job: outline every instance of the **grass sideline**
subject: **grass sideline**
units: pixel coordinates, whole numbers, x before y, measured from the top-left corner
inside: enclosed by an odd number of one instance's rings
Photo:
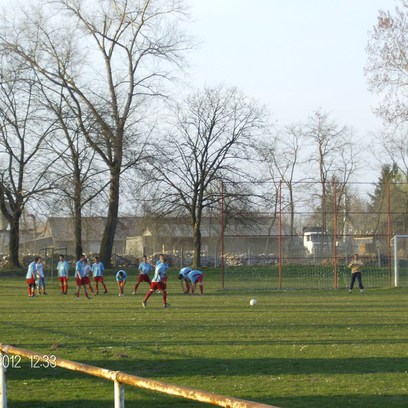
[[[0,342],[51,355],[171,383],[287,408],[344,407],[408,407],[408,358],[407,289],[369,289],[361,296],[358,291],[349,296],[347,290],[219,291],[219,276],[210,271],[205,275],[205,296],[187,296],[180,293],[180,284],[172,271],[169,275],[169,309],[161,308],[161,295],[154,295],[149,300],[147,309],[143,310],[140,304],[148,286],[142,283],[136,296],[130,295],[137,274],[130,272],[124,298],[118,298],[113,274],[106,277],[109,293],[87,301],[83,296],[78,300],[74,299],[72,278],[69,296],[59,295],[56,281],[48,287],[49,295],[30,299],[26,296],[24,276],[18,278],[0,276]],[[21,361],[22,368],[9,368],[7,372],[9,404],[13,408],[111,407],[113,403],[113,383],[62,369],[30,368],[28,361]],[[136,389],[125,386],[126,405],[151,408],[168,407],[203,407],[208,405]],[[259,301],[255,307],[249,306],[249,300],[254,297]]]

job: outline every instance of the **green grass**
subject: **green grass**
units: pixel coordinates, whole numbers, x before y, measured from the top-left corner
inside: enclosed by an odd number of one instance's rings
[[[201,296],[183,296],[174,272],[170,274],[169,297],[171,308],[163,309],[160,295],[152,295],[145,311],[141,307],[141,301],[148,287],[142,284],[136,297],[130,295],[136,274],[132,271],[127,285],[125,298],[117,297],[113,274],[106,278],[110,292],[88,301],[82,296],[79,301],[74,299],[72,280],[68,297],[61,296],[55,283],[49,286],[49,295],[30,299],[26,295],[24,277],[0,277],[0,342],[43,353],[175,384],[287,408],[328,407],[408,407],[408,316],[407,307],[408,289],[368,289],[362,296],[357,289],[351,296],[344,288],[337,290],[268,290],[261,284],[262,290],[234,290],[220,291],[219,277],[212,272],[207,272],[204,283],[206,294]],[[21,369],[11,368],[7,370],[9,406],[14,408],[113,407],[113,383],[62,369],[32,369],[25,359]],[[207,405],[125,386],[126,407],[203,407]],[[248,301],[254,296],[259,303],[251,308]]]

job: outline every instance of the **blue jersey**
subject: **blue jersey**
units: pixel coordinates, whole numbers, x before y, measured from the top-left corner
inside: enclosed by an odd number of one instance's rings
[[[197,270],[191,270],[186,278],[190,281],[194,283],[196,283],[199,278],[203,275],[201,271]]]
[[[85,275],[85,264],[82,260],[78,260],[76,263],[76,269],[75,276],[78,277],[83,278]]]
[[[98,263],[93,263],[91,268],[93,276],[96,277],[102,277],[103,275],[104,267],[102,263],[103,262],[96,262]]]
[[[151,264],[148,262],[141,262],[139,265],[138,269],[140,273],[140,274],[144,274],[148,275],[153,269]]]
[[[191,271],[192,269],[188,267],[183,267],[179,272],[179,276],[181,275],[183,279],[186,279],[188,275]]]
[[[59,278],[60,277],[68,277],[69,269],[69,265],[67,261],[65,260],[63,261],[59,261],[57,265],[57,270]]]
[[[155,265],[156,269],[159,265],[163,265],[165,269],[164,271],[164,275],[166,275],[167,271],[167,270],[169,267],[168,263],[166,263],[168,262],[164,263],[160,260],[159,259],[156,263],[156,267]]]
[[[121,270],[117,272],[116,277],[116,281],[120,282],[121,281],[125,281],[127,277],[127,273],[123,270]]]
[[[152,282],[161,282],[165,279],[166,275],[166,272],[168,268],[168,266],[166,263],[158,262],[156,264],[155,271],[154,275],[152,279]]]
[[[29,264],[28,269],[26,275],[26,279],[35,279],[36,267],[36,263],[37,262],[33,261]]]

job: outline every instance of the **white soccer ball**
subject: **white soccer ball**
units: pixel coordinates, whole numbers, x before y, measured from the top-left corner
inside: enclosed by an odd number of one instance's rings
[[[257,304],[257,300],[255,299],[251,299],[250,301],[250,305],[253,306]]]

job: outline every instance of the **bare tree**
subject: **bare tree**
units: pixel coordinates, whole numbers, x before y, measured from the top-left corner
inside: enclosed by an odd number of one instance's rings
[[[20,219],[29,200],[39,199],[44,192],[49,191],[51,187],[47,170],[51,162],[43,154],[43,148],[45,140],[52,132],[53,124],[44,120],[44,113],[36,102],[36,91],[35,82],[31,73],[24,70],[14,64],[10,66],[10,62],[3,56],[0,83],[0,209],[10,225],[9,250],[10,262],[14,267],[19,267],[20,225]]]
[[[61,87],[77,106],[77,110],[92,115],[94,132],[82,132],[89,144],[96,152],[109,170],[109,197],[106,226],[102,238],[100,252],[101,260],[106,264],[110,264],[119,208],[120,176],[124,170],[142,161],[144,140],[148,137],[144,127],[146,111],[154,98],[166,96],[163,82],[172,79],[172,70],[181,60],[181,53],[186,49],[186,42],[177,25],[177,20],[182,14],[182,2],[177,0],[170,2],[162,0],[122,1],[102,0],[96,3],[79,0],[54,0],[48,4],[48,8],[40,10],[30,10],[18,20],[18,25],[8,24],[1,31],[0,45],[5,51],[23,58],[41,76],[57,87]]]
[[[355,142],[353,142],[353,133],[351,129],[344,126],[340,127],[330,119],[329,115],[318,110],[310,119],[306,128],[308,137],[310,141],[309,147],[311,152],[309,157],[309,161],[311,166],[311,173],[317,170],[321,190],[319,194],[321,217],[321,226],[324,232],[327,228],[327,187],[332,181],[333,177],[342,182],[341,194],[337,195],[340,203],[345,190],[346,183],[355,172],[357,168],[357,160],[358,152],[355,148]]]
[[[377,141],[378,139],[378,159],[382,167],[390,163],[395,164],[400,172],[408,179],[408,152],[407,137],[408,129],[405,123],[395,127],[391,125],[378,134]]]
[[[286,188],[288,196],[284,206],[288,206],[289,210],[289,223],[290,235],[294,236],[295,213],[294,183],[302,180],[300,168],[302,164],[301,149],[304,144],[306,136],[305,133],[305,125],[299,123],[287,126],[282,130],[276,132],[274,136],[257,146],[258,155],[262,162],[266,164],[268,174],[267,181],[272,183],[274,187],[273,196],[273,205],[275,217],[278,212],[279,196],[279,186],[281,182]],[[272,228],[274,222],[271,225]]]
[[[194,249],[193,266],[200,266],[201,238],[201,222],[204,209],[212,206],[220,200],[219,187],[222,181],[232,187],[238,178],[243,176],[250,170],[249,157],[249,143],[264,127],[265,112],[257,103],[250,101],[236,89],[208,88],[190,95],[177,109],[175,119],[165,137],[158,146],[157,160],[151,160],[152,172],[161,188],[157,189],[156,201],[159,205],[161,212],[177,212],[189,215],[194,238]]]
[[[370,90],[380,95],[381,101],[376,111],[386,124],[397,124],[407,121],[408,117],[408,88],[406,79],[408,74],[408,0],[399,0],[399,7],[396,7],[393,13],[389,11],[379,11],[377,22],[370,34],[367,50],[367,56],[368,58],[365,70],[370,88]]]
[[[64,209],[72,215],[74,228],[73,234],[76,259],[79,259],[83,252],[82,241],[82,217],[83,209],[97,197],[100,202],[102,192],[109,183],[106,176],[107,168],[98,160],[98,156],[87,142],[87,138],[83,136],[84,132],[88,133],[92,131],[92,124],[86,124],[83,113],[76,110],[77,106],[72,104],[72,100],[65,97],[64,93],[55,93],[44,88],[42,94],[44,105],[44,109],[49,112],[56,123],[55,136],[47,141],[48,153],[56,158],[48,173],[54,180],[55,189],[51,192],[53,205],[52,212]]]

